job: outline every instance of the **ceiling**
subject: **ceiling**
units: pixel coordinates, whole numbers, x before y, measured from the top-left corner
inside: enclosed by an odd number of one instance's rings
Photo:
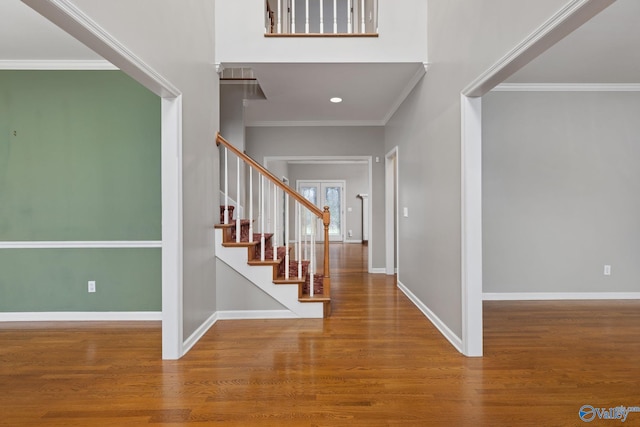
[[[408,63],[370,64],[362,63],[338,64],[306,63],[304,64],[250,64],[266,96],[267,100],[252,100],[245,106],[245,123],[249,125],[272,124],[339,124],[384,125],[424,72],[423,64]],[[339,97],[344,100],[340,103],[330,103],[331,97]]]
[[[250,125],[289,124],[354,124],[383,125],[424,72],[423,64],[242,64],[253,68],[267,99],[248,101],[246,108],[246,122]],[[640,0],[617,0],[614,4],[509,78],[506,83],[640,83],[640,13]],[[10,69],[10,62],[31,61],[94,61],[102,58],[61,30],[18,0],[0,0],[0,11],[3,21],[0,31],[0,65]],[[341,104],[331,104],[328,99],[334,96],[344,98]]]

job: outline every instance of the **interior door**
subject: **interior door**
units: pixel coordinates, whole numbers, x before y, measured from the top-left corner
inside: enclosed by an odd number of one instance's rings
[[[330,241],[344,241],[344,195],[345,181],[311,181],[299,180],[297,183],[298,192],[302,194],[305,198],[322,210],[325,206],[329,206],[330,213],[329,238]],[[324,231],[320,221],[316,228],[316,241],[324,241]],[[313,232],[309,221],[302,221],[307,224],[303,226],[303,233],[309,235]]]

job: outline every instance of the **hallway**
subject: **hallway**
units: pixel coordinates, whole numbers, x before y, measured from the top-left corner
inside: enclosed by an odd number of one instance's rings
[[[499,426],[581,425],[577,410],[587,404],[599,407],[636,406],[640,404],[640,342],[640,301],[485,303],[485,358],[469,359],[459,354],[396,287],[393,277],[366,274],[366,247],[356,244],[334,244],[331,253],[334,306],[330,319],[280,320],[226,320],[217,322],[191,352],[179,361],[160,361],[160,331],[158,323],[0,323],[0,426],[134,426],[138,425],[305,426]],[[630,413],[626,425],[640,424],[640,414]]]

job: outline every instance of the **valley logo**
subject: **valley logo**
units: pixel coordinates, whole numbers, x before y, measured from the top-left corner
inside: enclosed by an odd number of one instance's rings
[[[630,407],[620,406],[613,408],[595,408],[590,405],[583,405],[579,410],[579,416],[582,421],[587,422],[591,422],[597,417],[602,420],[620,420],[621,422],[625,422],[630,412],[640,412],[640,407]]]

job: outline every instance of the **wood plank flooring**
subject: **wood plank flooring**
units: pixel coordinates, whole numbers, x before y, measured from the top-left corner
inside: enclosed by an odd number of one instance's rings
[[[365,274],[366,249],[358,244],[332,246],[333,315],[325,320],[219,321],[185,358],[178,361],[161,361],[159,323],[0,323],[0,426],[137,426],[141,425],[196,426],[577,426],[586,424],[577,417],[580,406],[587,404],[597,407],[640,406],[640,301],[557,302],[485,302],[485,357],[472,359],[461,356],[395,286],[393,277]],[[624,425],[640,425],[640,413],[630,413]],[[621,421],[596,419],[588,425],[619,425]]]

